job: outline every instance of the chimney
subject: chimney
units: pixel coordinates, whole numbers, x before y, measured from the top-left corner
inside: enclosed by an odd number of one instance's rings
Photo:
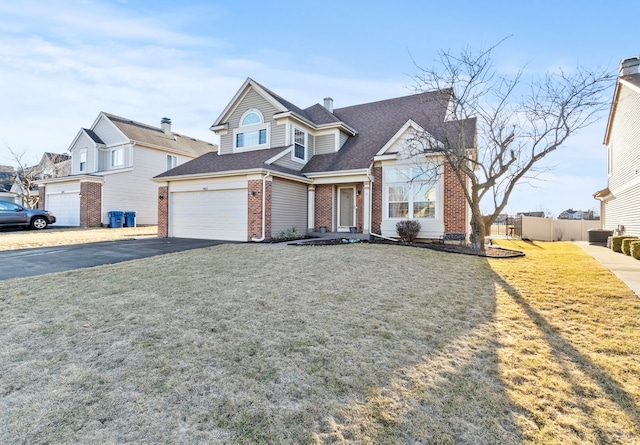
[[[327,98],[324,98],[324,106],[329,112],[333,112],[333,99],[329,97],[325,97]]]
[[[622,60],[620,63],[620,76],[624,76],[638,73],[638,67],[640,64],[640,56],[634,56]]]
[[[164,117],[161,120],[161,127],[162,131],[166,134],[171,134],[171,119]]]

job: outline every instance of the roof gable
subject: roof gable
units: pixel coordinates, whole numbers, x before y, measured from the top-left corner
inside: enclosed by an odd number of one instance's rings
[[[619,77],[616,83],[610,110],[607,122],[603,144],[609,145],[609,140],[611,135],[611,131],[617,108],[619,97],[623,88],[628,88],[635,93],[640,94],[640,73]]]

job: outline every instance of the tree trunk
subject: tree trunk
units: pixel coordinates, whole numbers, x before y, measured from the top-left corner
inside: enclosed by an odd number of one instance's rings
[[[472,214],[470,223],[471,227],[470,241],[472,249],[485,250],[485,228],[484,219],[481,213],[477,197],[475,198],[471,207]]]

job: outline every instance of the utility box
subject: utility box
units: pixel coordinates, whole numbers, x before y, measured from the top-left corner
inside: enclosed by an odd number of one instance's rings
[[[108,211],[109,221],[109,228],[122,228],[124,223],[124,212],[120,211],[110,211],[109,213]]]

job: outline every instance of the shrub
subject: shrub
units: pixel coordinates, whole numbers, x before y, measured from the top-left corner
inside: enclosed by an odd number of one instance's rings
[[[420,230],[421,226],[420,221],[410,220],[404,220],[396,223],[396,230],[398,234],[402,241],[413,243],[414,242]]]
[[[630,244],[633,242],[638,240],[638,238],[636,237],[629,237],[622,240],[621,248],[622,252],[626,255],[631,255],[630,248]]]
[[[619,236],[613,236],[611,239],[611,249],[615,252],[622,253],[622,242],[624,239],[631,238],[637,238],[632,236],[626,235],[621,235]]]
[[[636,259],[640,260],[640,240],[636,240],[631,243],[630,252],[631,250],[631,256],[635,258]]]

